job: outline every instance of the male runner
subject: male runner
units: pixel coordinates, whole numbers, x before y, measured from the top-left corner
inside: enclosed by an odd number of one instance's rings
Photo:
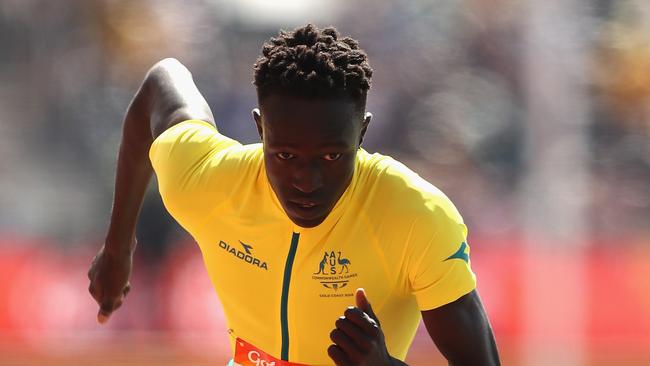
[[[197,242],[226,314],[236,365],[402,365],[420,318],[443,355],[454,365],[499,365],[495,340],[475,287],[475,277],[470,268],[467,230],[457,210],[444,194],[391,157],[368,153],[360,147],[372,115],[364,109],[372,71],[356,40],[340,37],[334,27],[321,30],[309,25],[284,33],[266,43],[253,71],[259,106],[251,112],[263,143],[244,145],[219,133],[209,106],[196,87],[189,71],[175,59],[164,59],[151,68],[126,112],[118,162],[113,211],[105,243],[89,269],[90,292],[100,306],[97,320],[102,324],[122,303],[130,288],[129,279],[136,240],[134,232],[145,189],[154,169],[166,208]]]

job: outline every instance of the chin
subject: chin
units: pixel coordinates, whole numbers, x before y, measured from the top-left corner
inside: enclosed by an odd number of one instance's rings
[[[317,226],[320,224],[324,221],[326,217],[324,217],[316,219],[304,220],[306,219],[296,218],[290,217],[291,221],[295,223],[295,224],[304,228],[312,228]]]

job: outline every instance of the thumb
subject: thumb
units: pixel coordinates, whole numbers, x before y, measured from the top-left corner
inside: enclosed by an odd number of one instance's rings
[[[370,316],[374,320],[376,321],[379,326],[379,321],[373,310],[371,305],[366,295],[365,289],[361,288],[357,288],[355,296],[356,306],[358,308]]]
[[[112,303],[112,301],[108,300],[101,303],[97,316],[97,320],[99,324],[105,324],[108,320],[110,316],[114,309],[114,307]]]
[[[100,309],[97,315],[97,319],[98,323],[103,324],[105,324],[108,320],[110,316],[110,312],[106,312]]]

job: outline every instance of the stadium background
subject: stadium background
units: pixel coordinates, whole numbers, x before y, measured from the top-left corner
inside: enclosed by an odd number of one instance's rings
[[[461,210],[470,229],[473,263],[504,361],[507,365],[648,365],[650,356],[650,2],[642,0],[546,0],[292,1],[230,0],[178,1],[72,0],[2,0],[0,8],[0,365],[222,365],[228,357],[227,336],[217,299],[208,282],[197,248],[163,210],[158,193],[150,190],[143,208],[131,295],[105,328],[95,324],[96,306],[87,292],[86,270],[105,233],[111,205],[114,170],[123,112],[149,65],[163,57],[175,56],[188,66],[213,109],[221,131],[246,143],[258,139],[249,112],[256,105],[251,68],[263,41],[282,28],[289,29],[310,21],[322,26],[331,24],[361,41],[375,71],[368,107],[375,115],[365,143],[368,151],[380,151],[404,162],[446,192]],[[421,328],[408,359],[412,365],[443,365],[443,361]]]

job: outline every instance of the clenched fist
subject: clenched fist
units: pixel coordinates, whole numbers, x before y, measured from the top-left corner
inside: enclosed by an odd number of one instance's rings
[[[90,293],[99,305],[99,310],[97,315],[97,319],[100,324],[106,323],[112,312],[118,309],[122,304],[131,287],[129,281],[132,268],[132,264],[133,250],[124,253],[116,254],[106,250],[104,245],[93,259],[88,274],[90,284],[88,289]],[[135,241],[131,247],[135,249]]]
[[[348,307],[343,314],[335,323],[336,328],[330,332],[330,338],[335,343],[328,348],[328,354],[337,366],[357,366],[404,365],[399,361],[393,358],[388,354],[383,333],[380,327],[380,323],[369,302],[363,289],[358,289],[356,293],[356,307]]]

